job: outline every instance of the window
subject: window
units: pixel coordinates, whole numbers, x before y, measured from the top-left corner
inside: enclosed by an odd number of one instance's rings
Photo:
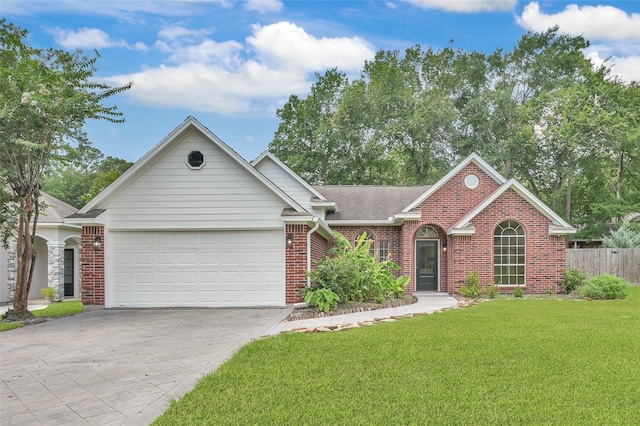
[[[498,225],[494,234],[494,281],[496,285],[525,285],[525,231],[521,224],[515,221],[505,221]]]
[[[379,246],[379,260],[380,262],[389,260],[389,241],[380,241]]]
[[[199,169],[203,167],[205,160],[204,155],[199,151],[191,151],[187,156],[187,162],[188,166],[192,169]]]
[[[371,256],[375,256],[375,238],[373,234],[369,232],[365,231],[362,231],[357,234],[356,235],[354,241],[354,248],[358,243],[358,242],[364,233],[365,234],[368,242],[369,240],[370,244],[369,252]]]
[[[424,227],[420,228],[416,234],[416,238],[438,238],[438,233],[433,227],[429,226],[422,226]]]

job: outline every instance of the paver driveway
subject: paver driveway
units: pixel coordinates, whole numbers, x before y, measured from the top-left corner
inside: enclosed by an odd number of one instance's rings
[[[170,400],[181,396],[192,388],[200,377],[218,367],[243,345],[258,337],[289,314],[290,309],[169,309],[165,310],[100,310],[0,333],[1,358],[0,363],[0,425],[32,424],[89,424],[93,425],[118,424],[144,425],[150,422],[167,408]]]

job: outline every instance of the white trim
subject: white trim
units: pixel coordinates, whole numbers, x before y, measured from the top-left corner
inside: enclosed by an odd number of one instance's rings
[[[271,160],[303,186],[318,198],[324,201],[328,201],[325,197],[311,186],[298,175],[287,166],[283,163],[274,155],[268,151],[266,151],[261,154],[254,160],[250,163],[253,167],[257,167],[258,164],[267,158],[271,159]],[[335,203],[332,204],[335,205]]]
[[[514,179],[510,179],[474,209],[458,221],[447,233],[451,235],[466,235],[465,228],[471,227],[470,221],[509,189],[513,189],[528,202],[552,222],[549,226],[554,226],[556,230],[552,234],[557,235],[572,234],[576,232],[576,229],[572,227],[534,195]],[[470,233],[475,233],[475,229]]]
[[[404,212],[408,212],[419,206],[430,196],[443,186],[447,182],[450,180],[458,173],[469,164],[473,162],[496,182],[502,185],[506,182],[506,179],[501,175],[492,167],[478,156],[476,153],[472,153],[465,159],[461,162],[453,169],[431,187],[411,204],[401,211]]]
[[[146,169],[150,165],[152,160],[158,156],[175,142],[178,141],[180,135],[187,132],[190,128],[194,128],[200,132],[219,148],[237,162],[240,166],[266,186],[277,195],[292,208],[299,212],[305,212],[306,210],[262,174],[208,129],[193,117],[189,116],[184,122],[177,127],[159,143],[148,152],[123,174],[81,209],[77,212],[82,214],[104,205],[120,191]]]

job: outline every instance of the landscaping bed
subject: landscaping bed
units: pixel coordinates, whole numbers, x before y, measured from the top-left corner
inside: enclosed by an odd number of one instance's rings
[[[416,296],[412,295],[405,295],[400,298],[392,298],[386,299],[379,303],[373,300],[368,301],[339,304],[337,309],[333,310],[328,313],[320,312],[317,307],[305,307],[295,308],[291,314],[283,322],[323,317],[376,310],[401,306],[412,304],[418,300]]]

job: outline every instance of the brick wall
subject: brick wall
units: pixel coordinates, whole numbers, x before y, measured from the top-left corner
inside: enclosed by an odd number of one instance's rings
[[[104,238],[104,228],[100,226],[83,226],[82,230],[81,241],[82,247],[80,256],[81,270],[81,295],[83,303],[89,305],[105,305],[105,281],[104,258],[105,241]],[[101,248],[98,250],[94,250],[93,245],[96,236],[99,236],[101,240]]]
[[[287,224],[285,232],[287,236],[291,235],[293,240],[293,246],[286,248],[285,262],[286,264],[286,277],[285,300],[287,304],[303,302],[303,297],[299,291],[307,286],[307,281],[306,271],[307,265],[307,234],[309,227],[305,225],[295,225]]]

